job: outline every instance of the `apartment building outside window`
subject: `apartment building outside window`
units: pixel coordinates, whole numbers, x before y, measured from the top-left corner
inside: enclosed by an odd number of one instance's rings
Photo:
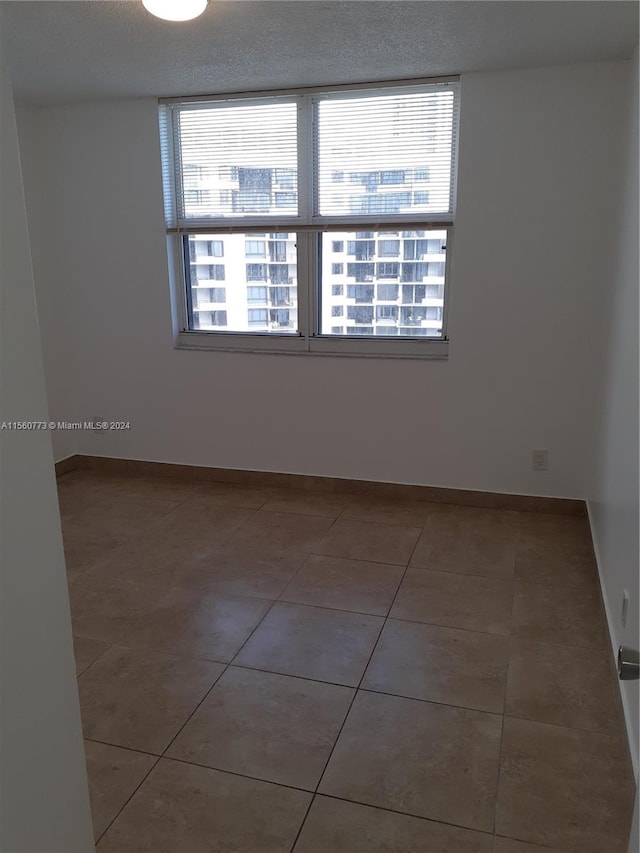
[[[165,100],[160,109],[168,246],[179,311],[177,344],[195,347],[373,355],[445,356],[449,258],[454,215],[457,136],[458,86],[456,80],[417,82],[409,86],[337,87],[301,93]],[[225,282],[225,288],[211,288],[211,281]]]

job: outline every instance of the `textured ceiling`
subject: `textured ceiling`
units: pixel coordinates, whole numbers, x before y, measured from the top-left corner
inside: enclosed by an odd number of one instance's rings
[[[2,5],[4,48],[17,97],[36,103],[61,103],[105,98],[180,95],[433,76],[462,72],[563,64],[630,57],[638,38],[638,2],[549,1],[461,2],[430,0],[375,0],[371,3],[355,0],[212,0],[202,18],[186,23],[167,23],[151,17],[136,0],[45,0],[3,0]]]

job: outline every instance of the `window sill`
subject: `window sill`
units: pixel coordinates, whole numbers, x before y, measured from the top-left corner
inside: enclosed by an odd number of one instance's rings
[[[220,334],[205,332],[179,332],[175,341],[174,348],[180,350],[199,350],[223,352],[236,352],[265,355],[265,354],[371,358],[435,360],[444,360],[448,358],[449,340],[376,340],[339,337],[313,337],[309,339],[295,335],[250,335],[227,333]]]

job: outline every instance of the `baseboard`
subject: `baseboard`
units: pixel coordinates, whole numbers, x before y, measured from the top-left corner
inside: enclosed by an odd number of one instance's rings
[[[593,518],[589,502],[586,502],[586,506],[596,564],[598,573],[601,594],[614,661],[617,662],[618,644],[615,634],[611,608],[603,578],[602,560],[598,545]],[[638,780],[639,776],[638,744],[635,743],[635,737],[632,724],[632,717],[625,692],[622,688],[622,682],[618,681],[618,686],[624,717],[631,759],[635,778]]]
[[[449,503],[486,508],[583,516],[586,512],[584,501],[571,499],[499,493],[408,484],[404,484],[298,474],[243,470],[84,455],[76,455],[62,462],[73,466],[64,470],[90,469],[113,473],[126,473],[231,483],[241,485],[267,486],[333,493],[348,493],[365,494],[372,497],[427,501],[437,503]]]

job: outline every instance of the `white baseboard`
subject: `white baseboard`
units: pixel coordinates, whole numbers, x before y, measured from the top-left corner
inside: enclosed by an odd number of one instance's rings
[[[602,560],[598,545],[590,502],[587,500],[586,504],[592,540],[598,573],[601,592],[606,617],[609,636],[615,661],[617,661],[618,643],[616,637],[610,604],[603,579]],[[634,774],[637,782],[639,777],[638,744],[636,745],[631,713],[625,692],[621,683],[618,679],[618,685],[620,693]]]

